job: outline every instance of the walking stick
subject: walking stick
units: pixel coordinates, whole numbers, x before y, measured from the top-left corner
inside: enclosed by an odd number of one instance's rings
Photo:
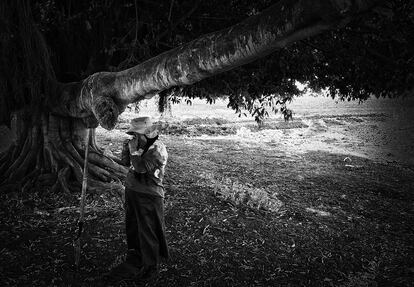
[[[87,188],[88,170],[87,168],[88,164],[88,158],[90,138],[90,130],[89,127],[86,131],[85,150],[84,166],[83,173],[82,187],[80,203],[80,214],[78,224],[78,232],[77,237],[75,241],[74,248],[75,246],[75,262],[77,269],[79,266],[81,246],[81,239],[83,228],[84,222],[85,204],[86,192]]]

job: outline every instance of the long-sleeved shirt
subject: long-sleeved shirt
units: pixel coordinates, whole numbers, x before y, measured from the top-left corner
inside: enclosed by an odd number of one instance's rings
[[[126,141],[123,146],[122,155],[122,160],[125,165],[130,167],[125,183],[125,187],[136,191],[136,192],[148,194],[156,196],[164,197],[163,179],[168,158],[168,154],[165,145],[161,142],[157,141],[145,152],[141,156],[137,155],[131,155],[128,146],[128,141]]]

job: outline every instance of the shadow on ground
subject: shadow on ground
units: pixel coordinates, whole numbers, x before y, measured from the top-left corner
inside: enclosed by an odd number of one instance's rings
[[[165,200],[167,233],[172,257],[163,263],[159,278],[151,282],[121,282],[119,286],[374,286],[410,286],[414,278],[413,241],[413,205],[414,171],[398,164],[379,162],[365,158],[321,151],[311,151],[294,154],[281,149],[273,142],[241,142],[210,137],[188,137],[170,135],[161,137],[168,147],[170,156],[165,181],[167,193]],[[105,286],[101,276],[114,264],[121,260],[126,248],[123,223],[123,210],[118,198],[110,194],[88,196],[85,236],[83,240],[81,265],[78,271],[73,266],[73,241],[75,237],[78,200],[77,195],[50,192],[47,188],[39,188],[26,195],[17,192],[1,194],[1,254],[0,281],[2,286]],[[115,154],[119,152],[122,137],[102,134],[99,141]],[[269,211],[265,203],[275,201],[275,208]]]

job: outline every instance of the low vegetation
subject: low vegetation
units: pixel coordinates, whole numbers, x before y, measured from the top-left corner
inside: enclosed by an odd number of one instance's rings
[[[166,221],[171,258],[163,263],[159,279],[148,282],[121,282],[120,286],[346,286],[410,286],[414,278],[412,240],[414,170],[397,164],[382,163],[363,158],[319,151],[291,154],[275,144],[243,140],[238,142],[224,137],[167,134],[161,137],[168,147],[170,155],[166,176]],[[100,278],[110,267],[122,260],[126,248],[123,221],[124,215],[121,199],[114,193],[88,195],[86,214],[86,231],[83,240],[81,264],[79,271],[74,268],[73,247],[77,225],[79,200],[75,195],[59,191],[52,192],[40,187],[28,193],[11,192],[1,194],[1,227],[0,239],[3,243],[0,281],[2,286],[107,286]],[[98,133],[98,139],[107,151],[117,155],[124,137],[123,128],[110,132]],[[192,124],[220,130],[222,126],[232,124],[223,120],[221,124],[198,122]],[[240,133],[240,126],[233,123],[233,128]]]

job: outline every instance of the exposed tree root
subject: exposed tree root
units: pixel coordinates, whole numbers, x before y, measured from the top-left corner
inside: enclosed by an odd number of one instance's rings
[[[99,166],[103,166],[111,171],[116,174],[117,177],[121,177],[121,178],[125,176],[128,170],[126,167],[116,162],[111,158],[95,151],[91,149],[89,156],[89,158],[90,162]]]
[[[94,129],[92,129],[91,134],[91,140],[90,144],[92,148],[96,151],[101,154],[103,153],[103,149],[102,149],[97,145],[96,140],[96,130]]]
[[[57,174],[55,173],[43,173],[45,174],[40,174],[37,179],[37,184],[39,184],[41,186],[51,186],[55,183],[57,182]]]
[[[2,162],[6,160],[9,155],[9,153],[5,152],[1,152],[0,155],[0,162]]]
[[[96,165],[90,163],[88,166],[88,172],[93,176],[105,182],[109,182],[111,178],[113,178],[110,173],[106,170]],[[75,161],[81,166],[83,165],[84,159],[81,155],[75,148],[72,143],[68,142],[65,145],[66,149],[70,154]]]
[[[17,149],[15,145],[13,145],[6,151],[5,151],[4,155],[0,160],[0,183],[2,180],[1,181],[3,173],[4,174],[11,164],[11,163],[13,160],[14,151]]]
[[[68,167],[61,169],[58,174],[58,182],[57,180],[56,184],[60,184],[61,188],[62,186],[63,191],[69,194],[71,193],[71,190],[69,186],[68,181],[70,170]]]
[[[40,170],[36,169],[35,169],[27,176],[26,177],[22,182],[22,189],[21,187],[22,192],[26,192],[31,189],[34,185],[37,179],[36,179],[39,174],[40,174]]]
[[[4,184],[0,185],[0,193],[8,193],[13,192],[19,189],[20,189],[20,185],[15,183],[7,183],[9,184]]]
[[[18,169],[19,167],[25,159],[30,150],[31,142],[31,137],[28,137],[25,142],[23,146],[22,151],[18,157],[12,161],[11,166],[7,168],[3,176],[4,182],[3,180],[2,184],[7,182],[11,174],[12,173]]]
[[[34,186],[49,186],[53,192],[61,191],[71,193],[80,191],[82,181],[85,143],[83,141],[82,135],[86,128],[81,121],[69,118],[62,118],[51,115],[41,115],[41,125],[25,129],[27,133],[22,135],[19,141],[10,147],[8,151],[0,156],[0,190],[8,191],[19,190],[27,192]],[[110,192],[122,197],[122,186],[121,182],[125,177],[128,169],[120,164],[120,160],[103,154],[102,150],[97,146],[94,136],[94,129],[91,133],[88,173],[88,193],[101,193]]]
[[[31,144],[30,149],[26,156],[20,165],[14,170],[12,172],[8,180],[9,181],[11,182],[16,180],[17,179],[22,177],[26,173],[30,166],[33,166],[33,163],[36,162],[36,157],[39,151],[38,128],[33,128],[33,129],[31,133]]]

